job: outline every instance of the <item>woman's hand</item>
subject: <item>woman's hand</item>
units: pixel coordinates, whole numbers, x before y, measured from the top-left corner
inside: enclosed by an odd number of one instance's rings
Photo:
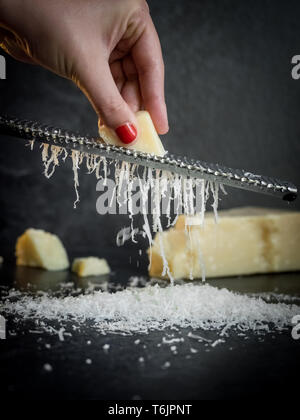
[[[160,44],[155,28],[151,19],[146,1],[141,0],[0,0],[0,46],[17,59],[34,64],[38,64],[64,77],[73,80],[88,97],[99,117],[109,126],[115,129],[120,128],[117,132],[125,143],[134,136],[135,112],[143,108],[149,111],[158,133],[163,134],[168,131],[167,113],[164,95],[164,67]]]

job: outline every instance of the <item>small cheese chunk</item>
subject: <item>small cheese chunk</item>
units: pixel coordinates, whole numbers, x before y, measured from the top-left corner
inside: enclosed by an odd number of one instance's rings
[[[63,270],[69,267],[69,260],[65,249],[59,238],[55,235],[41,230],[31,228],[26,230],[24,234],[17,239],[16,248],[16,264],[22,266],[39,267],[50,271]]]
[[[105,259],[101,259],[97,257],[86,257],[84,258],[78,258],[74,259],[72,266],[72,271],[78,275],[79,277],[92,276],[108,274],[110,273],[110,268],[106,260]]]
[[[249,274],[288,271],[295,271],[300,269],[300,212],[294,212],[257,208],[242,208],[219,212],[219,224],[215,223],[213,213],[208,213],[203,226],[191,217],[179,216],[176,227],[156,235],[152,249],[152,260],[149,272],[151,276],[160,277],[163,269],[163,262],[160,253],[159,234],[161,236],[167,261],[171,272],[175,278],[189,278],[191,273],[193,278],[201,278],[204,265],[206,277],[222,277]],[[188,221],[190,226],[187,231],[185,226]]]
[[[137,138],[133,144],[126,146],[128,148],[147,153],[150,153],[159,156],[164,156],[166,152],[158,135],[156,131],[149,113],[146,111],[140,111],[136,113],[137,127],[138,135],[137,133]],[[111,144],[117,146],[125,146],[119,139],[115,131],[108,127],[103,124],[99,124],[99,135],[107,144]]]

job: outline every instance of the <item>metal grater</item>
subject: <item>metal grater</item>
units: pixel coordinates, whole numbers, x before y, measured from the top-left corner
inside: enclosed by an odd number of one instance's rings
[[[228,168],[217,164],[205,163],[207,162],[182,157],[167,153],[164,157],[161,157],[124,148],[105,144],[104,139],[87,136],[83,136],[75,134],[63,129],[44,125],[37,122],[28,121],[6,116],[0,116],[0,134],[7,135],[23,139],[36,140],[40,142],[63,147],[72,150],[77,150],[88,153],[100,155],[115,160],[125,161],[148,167],[181,174],[188,177],[199,178],[238,188],[279,197],[287,201],[292,201],[296,199],[297,195],[297,187],[291,183],[266,176],[256,175],[244,170]]]

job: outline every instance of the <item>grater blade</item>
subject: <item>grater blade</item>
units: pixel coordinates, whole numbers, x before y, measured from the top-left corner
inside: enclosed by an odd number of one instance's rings
[[[92,154],[100,155],[114,160],[125,161],[152,168],[181,174],[188,177],[199,178],[229,186],[275,196],[287,201],[294,201],[297,197],[297,187],[289,182],[266,176],[257,175],[245,170],[226,167],[221,165],[183,157],[168,153],[164,157],[160,157],[146,153],[140,152],[122,147],[108,145],[100,138],[79,135],[63,129],[40,124],[41,123],[5,116],[0,116],[0,134],[30,140],[34,140],[45,143],[62,147],[69,150],[76,150]]]

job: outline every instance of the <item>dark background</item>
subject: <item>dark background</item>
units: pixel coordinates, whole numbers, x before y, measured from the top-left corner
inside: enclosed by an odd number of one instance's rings
[[[167,149],[176,153],[289,180],[299,186],[300,82],[291,78],[291,57],[300,53],[300,2],[295,0],[284,1],[266,0],[247,1],[227,0],[169,0],[149,0],[152,16],[160,37],[166,66],[166,93],[171,132],[162,139]],[[31,152],[21,141],[0,136],[1,145],[0,162],[0,254],[9,259],[13,258],[15,239],[28,227],[42,228],[59,234],[72,257],[87,254],[105,256],[113,268],[128,265],[130,255],[135,268],[139,246],[128,244],[120,251],[115,244],[115,236],[118,230],[129,223],[125,216],[98,216],[95,207],[97,195],[95,177],[80,171],[80,191],[81,201],[77,209],[73,211],[74,191],[70,161],[58,168],[50,181],[42,175],[42,165],[39,147]],[[7,80],[0,80],[0,112],[41,121],[86,133],[97,134],[97,118],[84,95],[71,83],[41,68],[20,63],[7,56]],[[227,190],[231,193],[220,202],[220,208],[244,205],[264,205],[272,207],[285,207],[289,205],[274,198],[238,190]],[[146,258],[144,254],[141,270],[146,271]],[[290,204],[291,208],[300,208],[300,203]]]

